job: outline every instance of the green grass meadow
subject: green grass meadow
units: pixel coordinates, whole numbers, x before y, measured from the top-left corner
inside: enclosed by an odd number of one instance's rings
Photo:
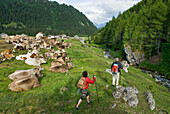
[[[13,92],[8,89],[8,85],[12,82],[8,77],[9,75],[17,70],[22,70],[27,69],[34,68],[34,66],[30,66],[24,63],[24,61],[19,61],[14,58],[6,61],[0,64],[0,113],[56,113],[92,113],[107,114],[112,113],[116,114],[137,113],[148,114],[155,113],[159,113],[155,108],[152,112],[149,108],[144,92],[149,91],[152,93],[154,98],[156,102],[156,108],[166,113],[170,113],[170,95],[165,87],[161,85],[155,83],[154,79],[150,77],[148,73],[142,73],[140,70],[130,66],[128,74],[122,70],[121,80],[120,81],[121,85],[126,86],[135,86],[139,91],[138,97],[139,101],[137,108],[132,108],[128,106],[128,104],[121,99],[117,100],[113,98],[112,94],[115,90],[111,87],[112,81],[112,75],[106,72],[105,70],[110,68],[111,64],[113,60],[104,58],[103,50],[95,48],[82,45],[78,40],[71,39],[67,41],[73,41],[72,47],[66,50],[69,57],[71,57],[73,63],[75,67],[71,68],[68,73],[56,73],[49,71],[50,63],[53,60],[48,60],[46,64],[42,64],[42,67],[46,70],[42,71],[43,77],[39,78],[41,86],[27,91]],[[81,95],[80,93],[75,96],[73,96],[77,93],[78,89],[76,86],[79,79],[82,75],[82,72],[86,70],[89,74],[89,76],[92,80],[93,75],[96,75],[96,85],[94,84],[89,86],[90,99],[94,100],[89,106],[86,101],[85,99],[80,106],[80,110],[75,110],[75,107]],[[14,54],[18,55],[21,54],[26,53],[26,51],[18,51]],[[99,99],[99,104],[96,95],[96,86],[98,91]],[[68,91],[62,91],[59,89],[63,87],[68,88]],[[116,103],[116,107],[112,109],[113,103]],[[106,87],[107,84],[110,87]],[[53,48],[56,50],[58,48]],[[41,51],[44,52],[44,50]]]

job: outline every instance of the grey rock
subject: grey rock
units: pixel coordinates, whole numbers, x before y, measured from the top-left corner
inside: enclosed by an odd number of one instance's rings
[[[145,93],[148,100],[148,103],[151,110],[153,110],[155,107],[155,100],[153,98],[152,94],[149,92],[147,92]]]
[[[136,94],[132,94],[128,100],[128,103],[130,107],[137,107],[138,102],[139,102]]]
[[[116,104],[114,103],[112,107],[113,108],[115,108]]]
[[[123,96],[123,100],[127,102],[128,100],[132,98],[133,99],[132,97],[137,94],[139,93],[139,92],[136,87],[126,87],[126,89],[124,91]]]
[[[135,87],[126,87],[125,92],[128,94],[138,94],[139,92],[137,88]]]
[[[116,89],[118,90],[112,93],[112,94],[115,99],[116,99],[120,98],[122,94],[125,89],[125,87],[120,87],[122,88]]]
[[[136,51],[134,52],[133,53],[130,45],[125,45],[124,43],[124,52],[126,53],[126,57],[127,59],[130,63],[130,64],[134,65],[139,64],[144,60],[146,59],[144,58],[145,56],[143,52],[138,50],[134,50]]]
[[[126,88],[121,86],[117,88],[117,92],[116,90],[113,94],[112,92],[114,98],[117,99],[121,97],[122,94],[122,96],[124,101],[127,102],[128,101],[129,106],[132,107],[137,107],[137,105],[139,101],[136,94],[140,93],[139,92],[137,88],[135,87],[126,87]]]

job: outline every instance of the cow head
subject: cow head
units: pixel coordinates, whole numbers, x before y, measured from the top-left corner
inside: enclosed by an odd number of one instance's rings
[[[36,55],[34,52],[30,57],[30,58],[34,58]]]
[[[39,66],[34,68],[34,72],[37,77],[42,77],[43,76],[40,71],[45,69],[40,66]]]
[[[67,62],[66,67],[67,65],[68,69],[70,69],[75,66],[71,63],[73,62]]]

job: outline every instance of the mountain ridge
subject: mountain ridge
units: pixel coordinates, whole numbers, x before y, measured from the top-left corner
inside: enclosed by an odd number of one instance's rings
[[[81,35],[90,35],[97,30],[97,29],[89,19],[81,12],[80,12],[72,6],[70,4],[69,6],[65,4],[60,4],[54,1],[42,0],[44,1],[38,0],[12,0],[14,1],[8,0],[0,0],[0,15],[2,15],[0,18],[0,31],[11,34],[19,34],[24,33],[30,35],[34,35],[38,32],[42,32],[46,34],[54,34]]]

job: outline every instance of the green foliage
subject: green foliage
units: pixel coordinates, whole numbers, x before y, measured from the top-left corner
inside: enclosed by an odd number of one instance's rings
[[[170,43],[163,43],[162,46],[162,56],[163,62],[168,63],[170,63]]]
[[[168,43],[162,43],[162,61],[158,64],[151,64],[149,61],[145,61],[140,64],[140,67],[150,70],[156,71],[162,74],[166,75],[167,78],[170,79],[170,58],[169,60],[170,56],[170,44]]]
[[[169,80],[170,78],[170,64],[166,62],[162,61],[161,63],[157,64],[152,64],[148,61],[146,60],[144,61],[139,65],[140,67],[145,69],[148,70],[155,71],[165,75]]]
[[[123,51],[123,44],[129,44],[132,48],[133,51],[137,50],[145,52],[145,58],[149,58],[154,55],[159,54],[161,50],[161,43],[163,43],[168,42],[168,38],[169,24],[169,18],[168,1],[166,0],[143,0],[128,10],[119,15],[116,19],[113,17],[112,21],[108,22],[106,26],[97,32],[92,35],[92,40],[97,44],[105,44],[107,48],[110,48],[114,50],[119,50]],[[123,52],[122,55],[123,57]]]
[[[9,34],[19,34],[24,33],[28,35],[34,35],[39,32],[42,32],[46,34],[52,34],[56,35],[60,34],[75,35],[90,35],[96,31],[97,29],[93,24],[92,22],[87,19],[87,17],[72,6],[68,6],[64,4],[61,5],[56,2],[52,1],[44,0],[5,0],[0,0],[0,31]]]

